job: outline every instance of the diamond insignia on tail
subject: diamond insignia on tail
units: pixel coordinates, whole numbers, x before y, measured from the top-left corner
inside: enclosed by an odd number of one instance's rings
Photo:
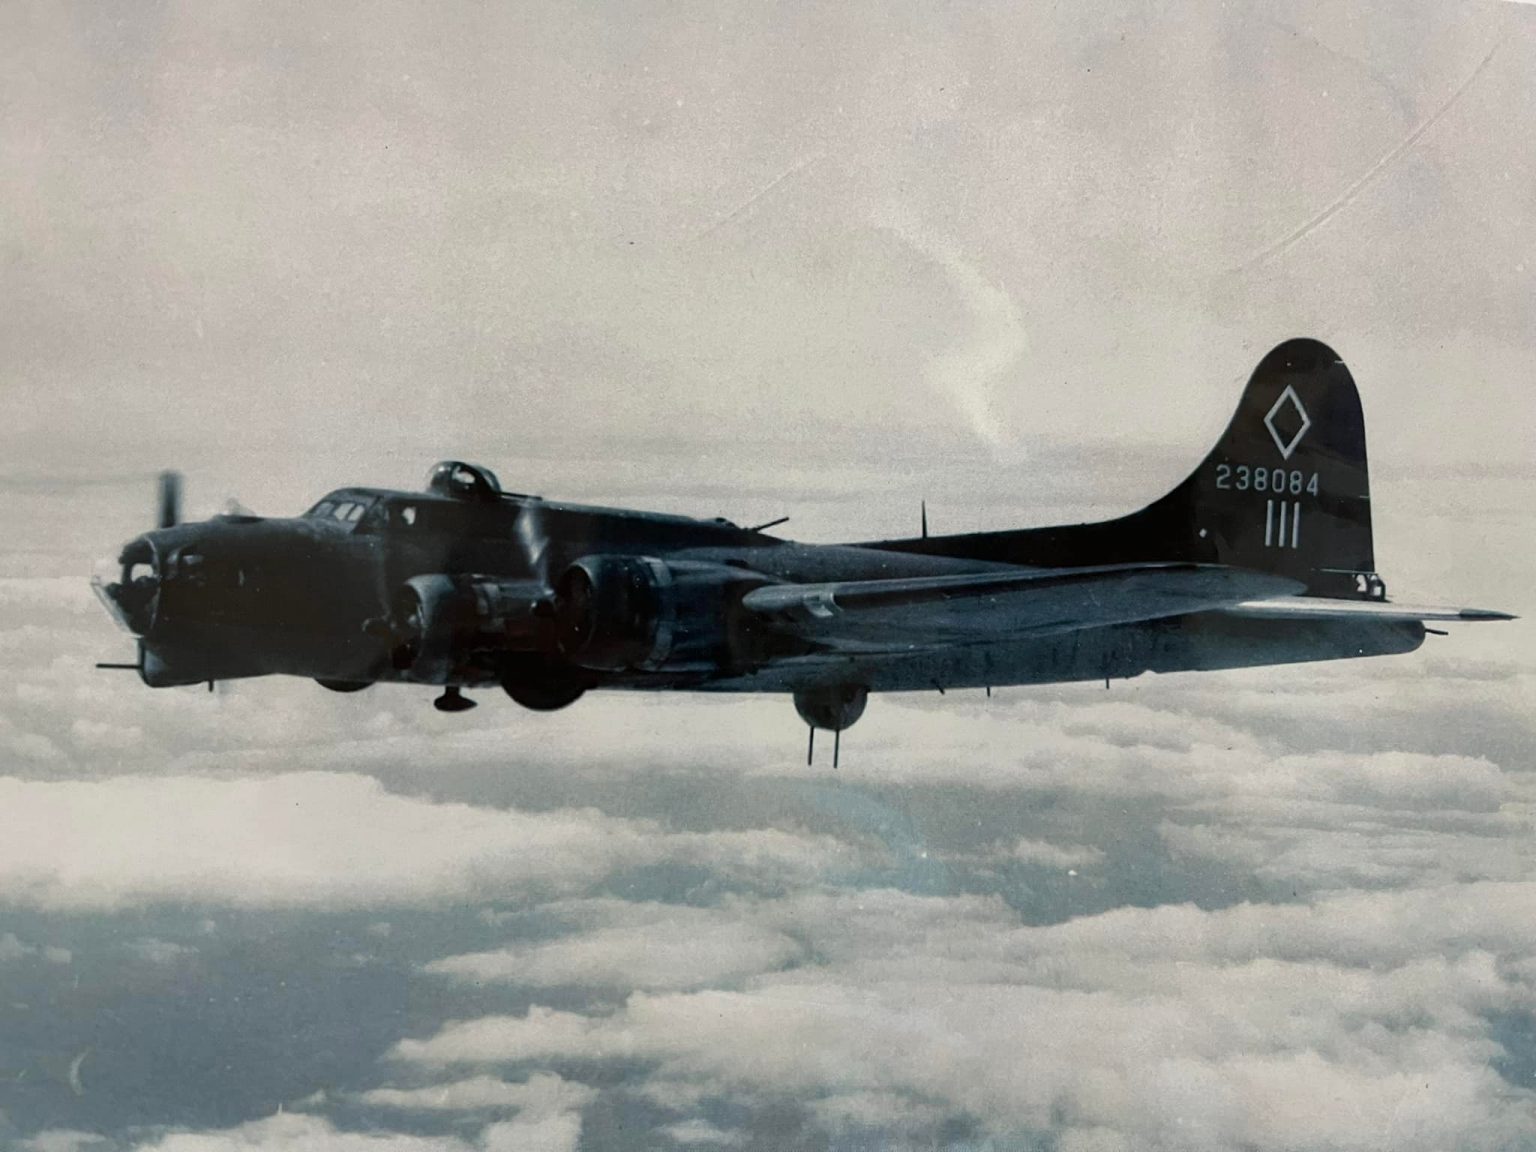
[[[1310,418],[1291,385],[1287,385],[1264,419],[1264,423],[1283,459],[1288,460],[1312,425]],[[1276,418],[1283,415],[1289,415],[1288,426],[1293,420],[1300,419],[1288,439],[1277,425]],[[1281,413],[1288,400],[1292,411],[1288,414]]]

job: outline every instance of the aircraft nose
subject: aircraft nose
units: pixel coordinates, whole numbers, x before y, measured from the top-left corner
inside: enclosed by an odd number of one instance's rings
[[[157,615],[162,577],[161,558],[154,542],[149,536],[141,536],[125,545],[116,559],[102,558],[93,566],[92,587],[108,612],[118,624],[131,634],[142,637],[150,631]]]

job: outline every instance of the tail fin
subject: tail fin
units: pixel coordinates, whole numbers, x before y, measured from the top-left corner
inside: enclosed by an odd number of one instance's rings
[[[1292,339],[1265,355],[1249,380],[1233,418],[1212,452],[1193,474],[1166,496],[1121,523],[1139,539],[1149,532],[1192,558],[1286,576],[1307,584],[1309,595],[1378,599],[1386,594],[1374,568],[1365,431],[1358,391],[1349,370],[1332,349],[1313,339]]]
[[[1185,561],[1219,564],[1285,576],[1306,584],[1308,596],[1384,600],[1386,590],[1374,570],[1364,423],[1358,394],[1351,373],[1332,349],[1313,339],[1292,339],[1266,354],[1249,380],[1232,421],[1206,460],[1179,486],[1141,511],[1115,520],[1088,524],[879,543],[877,547],[1053,567],[1134,562]]]

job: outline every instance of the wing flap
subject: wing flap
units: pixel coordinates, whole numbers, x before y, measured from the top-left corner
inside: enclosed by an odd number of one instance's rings
[[[885,651],[1036,636],[1227,608],[1242,602],[1264,602],[1302,590],[1302,585],[1287,578],[1221,566],[1189,563],[1161,563],[1058,569],[1033,569],[947,576],[764,586],[748,593],[741,604],[767,626],[844,650]]]

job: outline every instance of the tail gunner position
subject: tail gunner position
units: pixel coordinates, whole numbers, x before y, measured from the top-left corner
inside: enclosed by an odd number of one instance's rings
[[[339,488],[295,520],[231,514],[182,524],[177,476],[162,476],[159,528],[131,541],[92,583],[110,614],[138,639],[137,672],[154,688],[274,674],[306,676],[337,692],[393,681],[438,686],[437,709],[452,712],[474,707],[461,689],[499,685],[523,707],[558,710],[594,688],[790,693],[808,726],[839,733],[861,717],[869,692],[1021,685],[1384,655],[1416,650],[1432,621],[1509,619],[1501,612],[1394,604],[1374,566],[1363,416],[1355,383],[1342,361],[1324,344],[1299,338],[1278,346],[1259,363],[1218,445],[1186,481],[1140,512],[1090,524],[825,546],[798,544],[724,521],[564,504],[503,491],[490,470],[454,461],[437,465],[424,492]]]

